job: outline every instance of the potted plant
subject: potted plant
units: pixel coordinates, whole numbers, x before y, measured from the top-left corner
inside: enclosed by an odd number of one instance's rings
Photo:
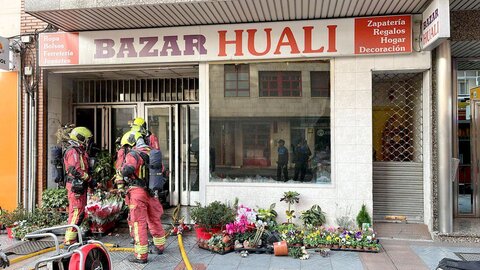
[[[96,183],[100,183],[105,187],[107,187],[110,180],[114,174],[113,161],[113,160],[112,156],[108,150],[100,150],[96,155],[94,164],[92,177],[98,182]]]
[[[326,221],[325,212],[323,212],[319,205],[313,205],[310,209],[302,212],[300,217],[303,221],[305,226],[309,226],[318,227],[322,226]]]
[[[190,216],[194,220],[196,224],[195,229],[197,233],[197,238],[207,240],[211,238],[212,234],[220,231],[227,223],[232,223],[235,219],[235,210],[229,206],[225,204],[218,201],[215,201],[206,206],[202,206],[198,203],[191,209]]]
[[[68,206],[68,201],[67,190],[64,188],[53,188],[51,189],[47,189],[43,191],[42,196],[42,207],[48,209],[56,209],[60,211],[65,211]]]
[[[367,228],[371,223],[371,218],[366,208],[366,204],[362,204],[361,210],[359,212],[356,218],[356,221],[358,228],[362,229],[364,227],[363,224],[368,224]]]
[[[294,203],[299,203],[299,193],[295,191],[287,191],[289,192],[284,192],[284,194],[280,201],[284,201],[288,204],[288,208],[286,211],[287,223],[291,223],[292,219],[296,217],[294,213],[295,213],[295,211],[291,209],[291,205],[296,204]]]
[[[269,208],[265,209],[261,208],[258,209],[257,214],[258,219],[265,223],[268,228],[272,228],[276,226],[277,224],[276,219],[278,215],[278,214],[274,209],[276,205],[275,203],[272,203]]]

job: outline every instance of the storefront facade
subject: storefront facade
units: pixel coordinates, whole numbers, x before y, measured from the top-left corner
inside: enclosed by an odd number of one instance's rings
[[[40,63],[46,75],[48,103],[48,146],[56,144],[55,133],[60,124],[71,122],[89,127],[94,133],[96,144],[113,152],[115,139],[128,129],[128,121],[134,117],[145,117],[150,128],[159,138],[166,165],[170,173],[170,204],[192,205],[196,202],[231,201],[236,197],[246,204],[264,206],[276,203],[281,217],[284,206],[278,203],[283,191],[294,190],[302,194],[298,210],[317,203],[327,214],[329,224],[335,224],[338,217],[355,215],[364,203],[378,220],[387,215],[405,215],[412,221],[432,225],[430,145],[431,53],[420,50],[412,39],[421,30],[412,23],[419,16],[402,15],[396,16],[243,24],[63,33],[46,33],[39,36]],[[278,146],[282,139],[290,155],[287,164],[289,182],[277,181]],[[305,177],[300,171],[295,182],[295,167],[301,158],[296,154],[301,147],[310,151],[305,161]],[[55,186],[49,179],[48,186]]]

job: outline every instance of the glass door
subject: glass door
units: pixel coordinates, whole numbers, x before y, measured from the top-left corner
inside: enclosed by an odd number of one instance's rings
[[[108,149],[112,154],[115,150],[115,142],[117,138],[122,136],[127,131],[130,129],[128,122],[134,118],[136,114],[136,106],[122,106],[99,105],[95,106],[79,106],[75,108],[75,117],[74,122],[76,126],[83,126],[88,128],[93,133],[95,145],[101,149]]]
[[[464,188],[463,193],[459,186],[459,192],[458,196],[459,206],[460,213],[462,213],[462,206],[465,210],[464,211],[476,217],[480,217],[480,211],[478,203],[480,199],[478,189],[480,174],[480,105],[480,101],[476,100],[471,100],[472,112],[472,129],[471,133],[472,155],[472,161],[471,166],[472,176],[467,183],[464,184]]]
[[[181,156],[180,160],[182,168],[181,173],[182,192],[180,200],[182,205],[193,205],[195,201],[199,201],[199,121],[199,112],[198,105],[181,105],[180,112],[181,125],[180,126],[180,152]]]
[[[175,155],[175,107],[170,105],[160,106],[146,106],[146,114],[147,128],[158,137],[160,149],[162,151],[163,159],[163,164],[167,173],[169,181],[169,189],[170,195],[169,202],[172,206],[178,204],[179,198],[177,187],[177,180],[176,173],[178,170],[177,163],[174,159]]]
[[[170,204],[175,205],[179,203],[182,205],[190,205],[199,200],[199,165],[198,161],[199,152],[198,135],[199,137],[198,117],[199,113],[198,109],[198,105],[165,105],[153,106],[146,106],[146,117],[148,129],[156,135],[159,139],[160,148],[163,155],[163,161],[165,168],[168,172],[170,197],[169,200]]]

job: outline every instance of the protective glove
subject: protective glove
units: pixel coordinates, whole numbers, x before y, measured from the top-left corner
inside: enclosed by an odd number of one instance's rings
[[[1,268],[5,268],[10,266],[10,263],[8,257],[2,252],[0,252],[0,266]]]

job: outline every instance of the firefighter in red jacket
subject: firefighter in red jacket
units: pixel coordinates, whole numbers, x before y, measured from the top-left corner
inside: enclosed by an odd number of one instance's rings
[[[162,254],[164,249],[165,241],[165,232],[161,223],[161,217],[163,213],[163,209],[158,199],[150,195],[147,184],[147,171],[150,148],[145,143],[141,134],[137,132],[130,132],[124,135],[121,142],[122,146],[128,145],[133,148],[126,152],[123,163],[121,167],[121,171],[125,184],[128,184],[128,189],[126,197],[126,202],[129,208],[129,225],[131,228],[131,233],[135,241],[134,246],[134,257],[129,260],[132,262],[146,264],[149,250],[148,243],[147,225],[153,238],[153,253]],[[121,186],[117,180],[117,186]]]
[[[87,147],[92,137],[90,130],[84,127],[75,127],[70,133],[70,139],[64,154],[64,164],[66,179],[67,181],[66,186],[68,194],[69,206],[69,211],[68,224],[73,224],[80,225],[85,217],[85,208],[87,200],[87,184],[90,179],[88,172],[89,166],[88,160]],[[77,242],[77,231],[70,227],[66,232],[64,241],[65,245],[70,245]]]
[[[132,122],[131,127],[131,131],[137,131],[141,133],[143,137],[145,142],[150,148],[151,149],[160,150],[159,143],[157,136],[151,132],[147,129],[145,120],[143,118],[137,117]]]

